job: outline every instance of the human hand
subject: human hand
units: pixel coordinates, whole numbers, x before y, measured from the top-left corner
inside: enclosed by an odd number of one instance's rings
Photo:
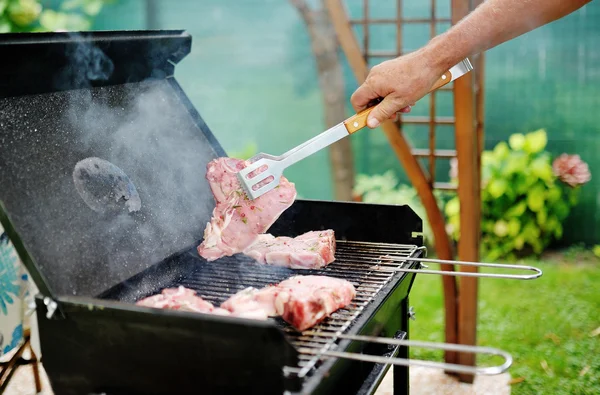
[[[354,93],[351,98],[351,103],[357,113],[370,106],[374,100],[384,98],[381,102],[375,106],[368,117],[367,124],[368,128],[374,128],[387,119],[395,119],[398,112],[408,113],[415,102],[419,100],[429,92],[435,83],[445,71],[437,68],[423,49],[391,60],[386,61],[372,68],[365,81]]]

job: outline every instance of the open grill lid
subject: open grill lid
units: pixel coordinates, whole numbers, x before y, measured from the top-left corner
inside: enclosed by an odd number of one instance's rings
[[[52,297],[63,295],[93,296],[173,254],[198,243],[215,204],[204,176],[207,162],[225,153],[173,77],[175,65],[191,51],[191,37],[183,31],[150,31],[146,32],[115,32],[8,34],[0,36],[0,50],[5,60],[0,67],[0,219],[42,294]]]

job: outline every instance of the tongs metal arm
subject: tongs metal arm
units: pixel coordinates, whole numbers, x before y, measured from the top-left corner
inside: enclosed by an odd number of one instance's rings
[[[529,271],[533,271],[535,274],[511,274],[489,273],[453,271],[431,270],[400,268],[389,269],[395,272],[405,272],[427,274],[432,274],[452,276],[498,278],[528,280],[539,278],[544,273],[539,269],[533,266],[521,265],[474,262],[421,258],[411,257],[406,259],[406,261],[410,261],[445,264],[461,266],[488,267],[493,268],[512,269]],[[421,265],[421,267],[427,268],[427,265]]]
[[[439,343],[420,341],[403,340],[390,338],[359,335],[347,335],[336,333],[331,333],[311,331],[304,331],[303,334],[324,337],[329,337],[373,343],[444,350],[450,351],[465,352],[477,354],[488,354],[502,357],[505,361],[501,365],[486,367],[475,367],[457,364],[402,358],[380,356],[347,352],[330,351],[307,348],[301,348],[297,351],[304,354],[347,359],[369,362],[405,366],[417,366],[442,369],[446,371],[451,371],[459,373],[490,375],[496,375],[505,372],[512,364],[512,356],[506,352],[495,348],[474,346],[446,343]]]

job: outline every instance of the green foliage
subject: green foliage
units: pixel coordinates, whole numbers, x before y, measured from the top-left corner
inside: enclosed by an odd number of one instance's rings
[[[425,242],[431,248],[434,244],[434,239],[432,230],[427,218],[426,212],[418,194],[414,188],[406,185],[398,185],[398,180],[391,170],[383,174],[370,176],[364,175],[357,175],[354,191],[355,194],[361,196],[363,201],[367,203],[387,204],[396,205],[409,205],[423,221],[423,231]],[[443,194],[439,191],[435,191],[434,194],[441,208],[443,205]]]
[[[17,32],[32,32],[55,31],[63,30],[68,31],[81,31],[90,30],[93,18],[98,15],[104,5],[115,0],[63,0],[58,7],[50,7],[47,2],[36,0],[0,0],[0,33]]]
[[[599,258],[600,258],[600,243],[599,245],[595,245],[593,248],[593,252],[596,257]]]
[[[560,239],[563,234],[563,222],[570,212],[571,207],[577,203],[579,189],[566,187],[553,173],[551,156],[545,149],[547,141],[546,133],[543,129],[526,134],[515,134],[510,136],[508,144],[504,141],[497,144],[493,150],[484,152],[482,156],[482,243],[482,254],[487,260],[494,261],[500,259],[513,260],[520,256],[539,255],[553,239]],[[460,234],[459,213],[460,203],[458,197],[453,197],[445,207],[451,236],[457,241]]]

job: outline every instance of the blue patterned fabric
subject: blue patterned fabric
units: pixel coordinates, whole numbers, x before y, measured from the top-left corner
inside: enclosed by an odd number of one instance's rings
[[[23,339],[23,326],[24,325],[20,324],[15,327],[15,328],[12,334],[12,339],[9,344],[8,344],[4,347],[3,352],[5,354],[9,352],[13,349],[17,347],[22,339]]]
[[[8,315],[8,311],[7,306],[14,303],[19,294],[20,289],[19,284],[18,265],[17,258],[5,232],[0,237],[0,311],[4,316]]]
[[[25,298],[31,294],[28,290],[29,283],[29,279],[25,269],[17,255],[15,250],[7,235],[4,233],[4,229],[0,226],[0,356],[9,352],[18,347],[23,339],[23,327],[25,320],[25,311],[27,304]]]

